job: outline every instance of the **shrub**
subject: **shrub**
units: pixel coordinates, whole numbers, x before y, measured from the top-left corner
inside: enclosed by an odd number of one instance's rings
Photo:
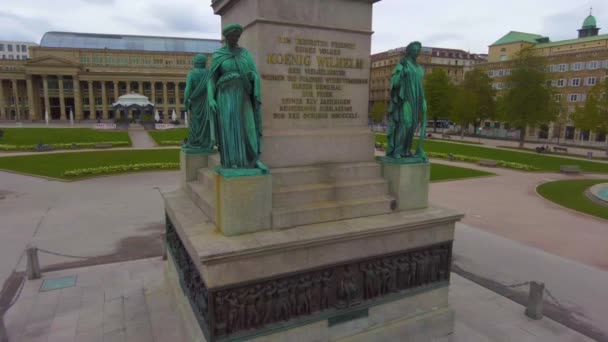
[[[86,148],[92,148],[99,144],[111,144],[113,147],[130,146],[130,142],[126,141],[115,141],[111,142],[98,142],[76,143],[65,143],[49,144],[45,144],[55,149],[63,149]],[[38,145],[18,145],[0,144],[0,150],[7,151],[23,151],[36,150]]]
[[[62,175],[69,177],[78,177],[94,175],[119,173],[135,171],[158,170],[164,170],[179,169],[180,165],[179,163],[167,162],[165,163],[145,163],[121,165],[104,166],[100,167],[66,170]]]

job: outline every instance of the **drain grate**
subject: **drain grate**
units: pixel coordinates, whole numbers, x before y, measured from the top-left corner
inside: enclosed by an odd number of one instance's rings
[[[72,287],[76,285],[77,275],[73,275],[71,276],[67,276],[56,278],[46,279],[44,280],[40,289],[40,292],[55,290]]]

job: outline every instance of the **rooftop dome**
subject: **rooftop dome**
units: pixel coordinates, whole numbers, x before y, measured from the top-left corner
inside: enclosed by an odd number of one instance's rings
[[[583,29],[588,28],[596,28],[597,24],[596,22],[596,18],[592,15],[589,15],[585,20],[582,27]]]

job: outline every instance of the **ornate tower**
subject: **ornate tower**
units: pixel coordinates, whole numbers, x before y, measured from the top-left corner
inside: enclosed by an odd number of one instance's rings
[[[582,28],[578,30],[579,34],[578,38],[583,38],[588,37],[597,36],[599,32],[600,28],[597,27],[596,18],[590,12],[590,14],[585,20],[583,23]]]

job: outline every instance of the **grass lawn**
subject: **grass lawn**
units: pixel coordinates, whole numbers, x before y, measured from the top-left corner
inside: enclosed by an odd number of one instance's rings
[[[40,143],[53,145],[54,144],[90,143],[111,142],[128,142],[128,146],[132,145],[127,131],[105,131],[86,128],[3,128],[4,134],[3,138],[0,138],[0,144],[21,146],[24,145],[36,145]]]
[[[164,146],[170,145],[177,146],[181,145],[183,141],[187,136],[187,128],[176,128],[178,129],[162,130],[153,130],[148,132],[158,145],[166,145]]]
[[[462,179],[495,175],[492,173],[471,169],[458,167],[441,164],[431,164],[431,176],[430,174],[431,181],[441,181]]]
[[[565,207],[608,220],[608,207],[597,204],[590,200],[585,194],[585,190],[594,185],[600,183],[607,183],[608,179],[602,180],[568,180],[556,181],[543,184],[538,187],[537,191],[540,195],[549,200]]]
[[[559,172],[560,165],[579,165],[583,171],[595,173],[608,173],[608,163],[601,163],[557,157],[519,152],[471,145],[467,145],[429,140],[425,140],[425,151],[430,152],[441,153],[467,156],[485,159],[500,160],[504,161],[529,165],[534,167],[541,171]],[[386,143],[386,135],[376,135],[376,141]]]
[[[157,150],[143,150],[133,151],[123,150],[113,151],[91,152],[58,153],[37,155],[15,156],[4,157],[0,158],[0,169],[5,170],[63,179],[76,179],[84,177],[67,177],[62,174],[66,171],[77,169],[103,167],[103,166],[124,165],[146,163],[179,163],[179,149],[159,149]]]

